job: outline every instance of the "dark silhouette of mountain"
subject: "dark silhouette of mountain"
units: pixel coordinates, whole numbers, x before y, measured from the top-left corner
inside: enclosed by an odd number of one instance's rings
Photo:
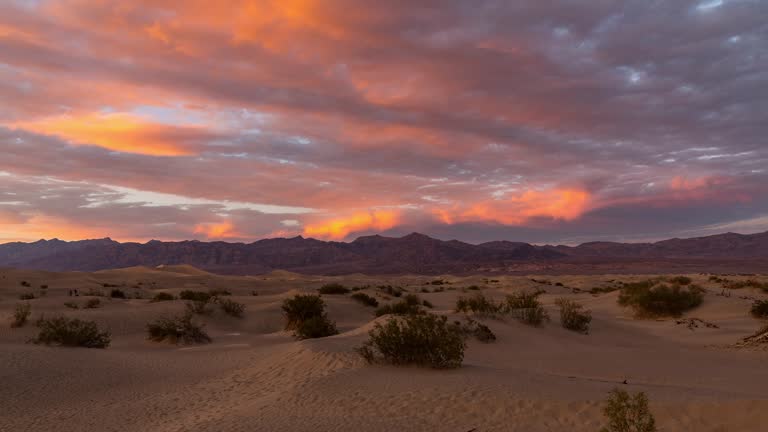
[[[651,243],[633,243],[592,242],[576,246],[537,246],[522,242],[496,241],[475,245],[454,240],[444,242],[416,232],[397,239],[378,235],[361,237],[349,243],[317,240],[303,237],[264,239],[249,244],[238,243],[188,241],[174,242],[150,241],[146,243],[119,243],[108,238],[68,242],[55,239],[28,243],[14,242],[0,245],[0,266],[59,271],[89,271],[136,266],[148,266],[188,264],[208,271],[226,274],[259,274],[278,269],[317,274],[346,274],[360,272],[374,274],[399,273],[435,274],[442,273],[496,272],[517,272],[559,269],[579,273],[581,267],[602,268],[615,261],[625,268],[632,262],[642,262],[653,269],[652,262],[695,262],[705,266],[716,260],[745,262],[758,259],[768,263],[768,232],[759,234],[745,235],[731,233],[690,239],[674,239]]]

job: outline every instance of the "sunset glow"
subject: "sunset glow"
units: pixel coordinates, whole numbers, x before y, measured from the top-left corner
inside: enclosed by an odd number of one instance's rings
[[[732,1],[704,8],[682,2],[632,8],[619,2],[506,2],[483,0],[470,7],[459,2],[394,3],[335,0],[116,1],[106,0],[11,0],[0,3],[0,156],[0,239],[112,237],[119,240],[203,240],[252,241],[271,236],[304,236],[344,241],[376,233],[395,236],[417,231],[443,238],[473,242],[501,239],[548,243],[576,239],[639,239],[712,234],[722,226],[754,232],[764,228],[768,209],[768,129],[761,94],[768,87],[760,6]]]

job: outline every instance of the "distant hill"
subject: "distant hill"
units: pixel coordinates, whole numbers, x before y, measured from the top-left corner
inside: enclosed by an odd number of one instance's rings
[[[444,242],[416,232],[396,239],[377,235],[361,237],[349,243],[326,241],[300,237],[266,239],[247,244],[239,243],[186,241],[176,242],[119,243],[108,238],[68,242],[55,239],[28,243],[14,242],[0,245],[0,266],[58,271],[90,271],[138,266],[189,265],[208,271],[225,274],[260,274],[279,269],[303,273],[330,274],[368,273],[375,274],[415,273],[419,274],[464,273],[482,271],[532,271],[562,268],[572,272],[579,272],[578,263],[621,263],[622,269],[634,261],[651,262],[695,262],[768,260],[768,232],[748,235],[730,233],[698,238],[666,240],[654,243],[627,243],[593,242],[575,246],[537,246],[520,242],[496,241],[475,245],[454,240]]]

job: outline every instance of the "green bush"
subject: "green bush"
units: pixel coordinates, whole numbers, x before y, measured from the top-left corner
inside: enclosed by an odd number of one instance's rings
[[[27,303],[16,304],[14,311],[13,319],[11,321],[10,328],[16,328],[21,327],[25,325],[31,313],[31,304]]]
[[[421,314],[425,313],[421,307],[420,307],[422,303],[419,297],[414,294],[410,294],[405,297],[400,302],[387,304],[380,307],[376,310],[375,314],[377,317],[389,314],[398,315],[406,315]]]
[[[503,312],[504,308],[502,304],[494,301],[479,293],[478,293],[470,297],[458,297],[455,308],[456,312],[470,313],[471,312],[476,315],[490,317],[495,316]]]
[[[703,289],[694,284],[684,287],[677,285],[671,286],[651,280],[642,282],[633,283],[624,285],[618,299],[618,303],[622,306],[633,308],[637,316],[679,316],[684,312],[699,306],[703,300]]]
[[[391,318],[384,325],[376,323],[374,329],[369,333],[370,339],[357,349],[358,353],[370,363],[380,362],[396,365],[406,365],[411,364],[435,368],[455,368],[460,367],[463,360],[465,345],[463,336],[460,330],[455,326],[447,324],[447,317],[428,314],[422,315],[408,315],[401,318]]]
[[[752,305],[751,309],[751,313],[754,317],[759,318],[768,318],[768,300],[755,300]]]
[[[286,322],[285,330],[294,330],[294,336],[301,339],[323,337],[332,335],[338,333],[334,322],[330,321],[325,311],[325,304],[319,295],[297,295],[292,298],[284,300],[282,307]]]
[[[684,276],[677,276],[670,279],[669,280],[670,283],[678,285],[689,285],[692,283],[692,279],[690,277]]]
[[[168,317],[164,316],[147,325],[148,339],[157,342],[161,342],[166,340],[171,343],[196,344],[208,343],[212,340],[204,330],[204,326],[193,321],[193,314],[188,311],[180,316]]]
[[[126,299],[126,293],[119,289],[112,289],[110,292],[110,296],[111,298],[115,298]]]
[[[341,284],[337,283],[330,283],[324,285],[318,289],[319,294],[324,294],[331,295],[338,294],[342,295],[347,294],[351,291],[348,288]]]
[[[365,293],[357,292],[351,296],[351,298],[366,306],[373,307],[378,307],[379,303],[377,299]]]
[[[38,336],[32,342],[38,344],[94,348],[104,348],[108,347],[111,341],[111,335],[109,331],[100,331],[96,323],[92,321],[87,321],[62,317],[48,319],[42,319],[38,321],[37,325],[40,329]]]
[[[21,300],[30,300],[35,299],[35,297],[34,293],[24,293],[19,296],[20,301]]]
[[[93,299],[88,299],[83,307],[85,309],[93,309],[101,307],[101,303],[100,299],[96,298],[91,298]]]
[[[184,290],[179,294],[179,298],[183,300],[195,301],[202,302],[208,302],[212,297],[211,293],[202,291]]]
[[[245,305],[234,301],[229,299],[224,299],[217,301],[222,310],[228,315],[239,318],[242,318],[245,310]]]
[[[172,294],[164,292],[159,292],[152,298],[151,302],[172,301],[176,299]]]
[[[549,319],[548,314],[539,301],[538,297],[542,292],[521,292],[519,293],[507,296],[506,311],[523,323],[534,326],[539,326]]]
[[[608,418],[608,426],[602,429],[601,432],[657,432],[655,420],[648,406],[648,399],[644,392],[640,392],[631,397],[626,391],[615,389],[610,392],[603,410],[604,415]]]
[[[295,330],[294,336],[300,339],[321,338],[338,334],[338,330],[336,328],[335,323],[329,320],[326,314],[312,317],[299,323]]]
[[[583,305],[573,301],[562,298],[556,300],[556,304],[560,307],[560,321],[562,326],[567,329],[585,334],[589,334],[589,327],[592,319],[591,312],[583,309]]]

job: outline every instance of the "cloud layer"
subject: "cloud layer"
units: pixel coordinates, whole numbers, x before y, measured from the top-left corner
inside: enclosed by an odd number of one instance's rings
[[[416,230],[441,237],[475,241],[504,238],[540,242],[572,242],[587,239],[635,240],[712,233],[720,230],[755,231],[768,229],[768,96],[768,3],[746,0],[651,2],[644,1],[542,2],[475,1],[377,2],[362,0],[198,1],[13,0],[0,4],[0,212],[0,241],[111,236],[123,240],[200,238],[248,241],[267,236],[303,235],[342,240],[373,232],[400,234]]]

